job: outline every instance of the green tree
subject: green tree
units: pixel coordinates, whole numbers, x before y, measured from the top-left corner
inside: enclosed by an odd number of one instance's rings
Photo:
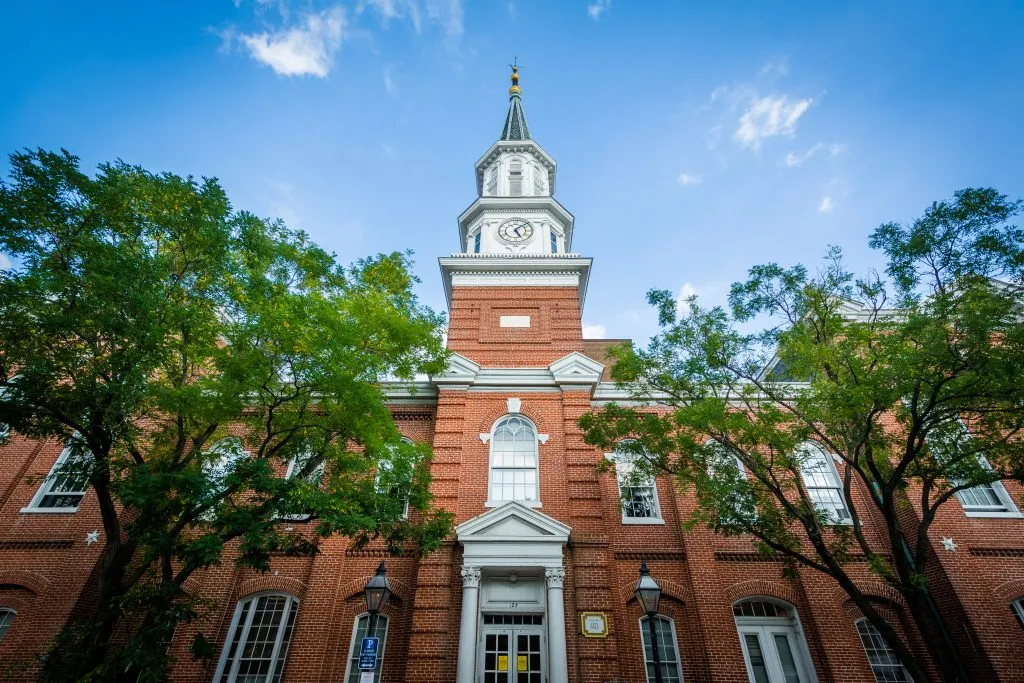
[[[693,297],[681,313],[671,292],[653,290],[647,297],[659,312],[660,331],[646,349],[618,348],[612,376],[649,407],[610,406],[580,419],[588,442],[606,448],[623,441],[649,472],[667,472],[697,500],[691,524],[703,524],[725,535],[749,535],[760,553],[782,561],[787,574],[804,567],[831,576],[891,645],[915,680],[928,680],[915,654],[856,584],[857,567],[867,567],[902,596],[946,681],[969,680],[971,667],[935,612],[928,589],[929,531],[938,509],[957,496],[982,498],[1005,494],[999,481],[1024,477],[1024,449],[1019,438],[1024,406],[1024,233],[1008,223],[1021,205],[990,189],[965,189],[952,200],[936,203],[910,225],[887,223],[874,230],[869,244],[887,257],[886,278],[876,273],[858,280],[843,264],[838,249],[831,249],[818,273],[771,264],[752,267],[747,281],[732,285],[729,309],[701,307]],[[879,520],[888,532],[884,541],[864,532],[864,519]]]
[[[131,680],[162,680],[168,664],[167,646],[177,624],[195,620],[205,607],[180,590],[188,577],[231,556],[239,566],[267,570],[272,554],[316,554],[319,538],[341,533],[363,543],[379,537],[393,550],[434,548],[451,527],[450,515],[431,508],[426,467],[429,449],[402,441],[386,404],[386,383],[442,370],[445,361],[438,316],[416,301],[407,255],[383,254],[344,268],[300,232],[232,208],[216,180],[152,173],[121,162],[102,164],[94,178],[83,173],[75,156],[38,150],[12,154],[10,179],[0,186],[0,248],[14,264],[0,274],[0,419],[21,435],[64,442],[72,454],[54,475],[85,480],[99,504],[104,544],[95,592],[98,609],[89,619],[69,624],[42,661],[46,680],[113,680],[127,672]],[[213,653],[201,635],[192,646],[196,655]],[[417,515],[403,520],[403,499],[407,494]],[[291,477],[280,475],[293,462]]]

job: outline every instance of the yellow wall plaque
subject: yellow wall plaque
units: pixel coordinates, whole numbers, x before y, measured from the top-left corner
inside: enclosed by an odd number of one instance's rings
[[[524,655],[517,655],[517,672],[525,672],[529,671],[528,656]]]
[[[608,634],[608,626],[607,615],[602,612],[583,612],[581,615],[581,632],[584,637],[593,638],[605,638]]]
[[[503,672],[508,671],[508,655],[498,655],[497,662],[497,670]]]

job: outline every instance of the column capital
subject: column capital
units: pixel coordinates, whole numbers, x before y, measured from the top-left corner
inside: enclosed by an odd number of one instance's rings
[[[563,586],[565,575],[565,571],[563,567],[545,568],[545,577],[548,588],[562,588]]]
[[[464,588],[478,588],[481,580],[481,570],[479,567],[471,566],[464,566],[461,570],[461,574]]]

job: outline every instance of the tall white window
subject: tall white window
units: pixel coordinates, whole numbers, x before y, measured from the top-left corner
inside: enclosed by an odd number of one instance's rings
[[[558,253],[558,236],[552,229],[550,232],[550,245],[552,253]]]
[[[506,501],[535,502],[539,500],[538,483],[538,443],[536,430],[530,421],[520,416],[507,416],[499,421],[493,429],[491,440],[491,458],[489,502],[497,503]]]
[[[960,490],[955,493],[966,514],[974,516],[1005,516],[1018,514],[1018,509],[1000,480]],[[950,431],[940,436],[936,434],[929,439],[929,444],[933,446],[939,459],[943,460],[946,454],[970,447],[972,437],[963,421],[957,420]],[[991,470],[991,466],[982,454],[976,456],[979,465],[985,470]],[[964,482],[951,477],[949,483],[953,486],[958,486]]]
[[[468,248],[473,253],[480,253],[481,245],[481,232],[482,231],[478,230],[469,237],[470,244]]]
[[[356,619],[348,660],[348,665],[345,679],[346,683],[359,683],[360,679],[359,661],[360,645],[363,638],[369,636],[379,637],[380,641],[374,680],[380,680],[380,675],[384,659],[389,621],[388,617],[382,614],[378,614],[373,634],[368,634],[369,622],[369,614],[361,614]]]
[[[522,196],[523,192],[523,168],[521,160],[512,160],[510,164],[509,181],[509,196]]]
[[[661,521],[660,508],[653,473],[643,471],[636,466],[637,458],[642,457],[620,448],[611,455],[614,461],[619,492],[623,523],[648,523]]]
[[[844,496],[843,485],[832,457],[823,447],[812,441],[800,445],[801,469],[805,485],[809,496],[816,509],[824,512],[828,521],[834,524],[845,524],[851,522],[848,506]]]
[[[384,494],[394,499],[401,500],[403,505],[402,519],[408,520],[410,505],[411,476],[398,481],[392,476],[393,466],[389,461],[381,461],[379,467],[376,478],[376,485],[379,493]],[[402,436],[401,440],[404,445],[412,446],[414,442]]]
[[[88,470],[92,457],[86,452],[66,446],[38,490],[26,511],[75,512],[84,496],[88,486]]]
[[[809,654],[797,624],[795,611],[789,606],[762,598],[754,598],[734,604],[734,617],[739,634],[750,683],[809,683]]]
[[[325,472],[325,465],[323,459],[310,469],[311,460],[316,456],[310,452],[304,452],[291,459],[286,470],[285,479],[291,479],[301,477],[311,486],[319,488]],[[308,521],[312,515],[307,512],[296,511],[284,514],[280,518],[291,521]]]
[[[0,642],[2,642],[5,634],[16,616],[16,612],[14,610],[7,608],[0,608]]]
[[[867,618],[861,618],[856,623],[863,647],[875,678],[876,683],[907,683],[911,680],[897,656],[874,625]]]
[[[498,177],[497,166],[493,166],[488,170],[487,178],[486,191],[488,195],[492,196],[497,193],[497,187]]]
[[[1023,598],[1012,601],[1010,605],[1011,610],[1021,627],[1024,628],[1024,598]]]
[[[655,619],[655,635],[659,650],[659,657],[661,672],[662,683],[681,683],[683,679],[682,668],[679,657],[674,621],[666,616],[658,615]],[[648,621],[649,617],[639,619],[644,652],[646,678],[649,683],[655,683],[655,667]]]
[[[279,593],[269,593],[249,597],[238,603],[232,623],[214,679],[216,683],[278,683],[281,679],[299,603],[293,596]]]
[[[543,195],[545,186],[544,179],[544,171],[538,166],[534,164],[532,167],[533,182],[535,195]]]

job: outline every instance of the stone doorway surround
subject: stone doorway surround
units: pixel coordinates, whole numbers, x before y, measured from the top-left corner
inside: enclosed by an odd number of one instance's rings
[[[547,660],[550,683],[568,683],[563,587],[564,579],[563,549],[569,537],[571,528],[534,509],[513,501],[490,510],[459,525],[456,529],[457,538],[464,548],[462,571],[463,589],[457,670],[457,683],[474,683],[477,669],[476,663],[480,612],[480,583],[485,570],[543,571],[546,587],[546,607],[544,623],[546,629],[548,652]]]

